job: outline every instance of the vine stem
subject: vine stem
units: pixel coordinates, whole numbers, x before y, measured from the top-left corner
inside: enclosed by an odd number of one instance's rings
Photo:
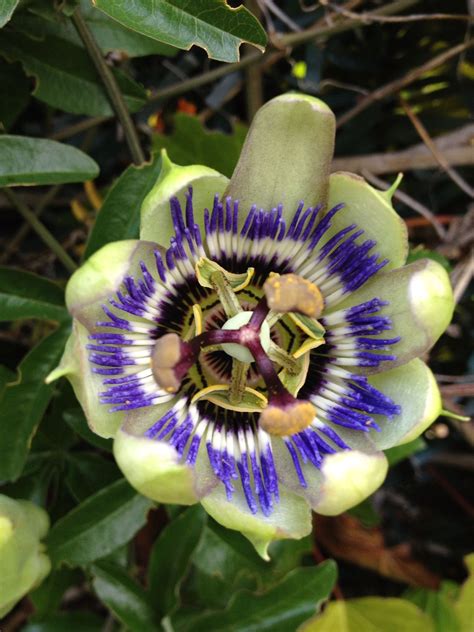
[[[120,89],[110,68],[104,60],[102,53],[89,28],[78,9],[72,14],[72,21],[90,56],[102,81],[112,106],[123,128],[125,137],[134,163],[138,165],[145,162],[145,156],[142,150],[137,133]]]
[[[52,234],[38,219],[34,212],[9,188],[4,188],[3,193],[9,201],[20,213],[23,217],[42,240],[54,253],[63,264],[68,271],[72,273],[79,267]]]

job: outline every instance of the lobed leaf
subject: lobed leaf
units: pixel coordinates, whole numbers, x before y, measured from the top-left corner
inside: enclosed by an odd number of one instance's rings
[[[33,39],[20,32],[0,32],[0,54],[10,61],[20,61],[27,75],[36,77],[36,84],[33,94],[40,100],[52,106],[68,112],[93,116],[112,115],[113,111],[93,64],[87,53],[83,48],[55,35],[50,35],[44,40]],[[113,71],[130,112],[142,108],[146,101],[146,94],[143,88],[126,75],[115,69]]]
[[[132,4],[126,0],[93,0],[96,7],[125,26],[157,40],[188,51],[193,44],[205,49],[209,57],[220,61],[235,62],[239,60],[239,46],[245,42],[251,44],[263,51],[266,44],[266,33],[256,18],[243,6],[233,9],[223,0],[135,0]]]

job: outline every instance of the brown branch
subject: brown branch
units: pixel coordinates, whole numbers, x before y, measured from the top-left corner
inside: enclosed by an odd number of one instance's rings
[[[404,150],[399,152],[379,153],[355,156],[341,157],[334,159],[332,167],[334,171],[350,171],[358,173],[367,170],[374,174],[396,173],[412,169],[431,169],[439,167],[439,162],[428,152],[422,153],[418,151]],[[454,147],[444,150],[443,154],[445,158],[451,165],[464,166],[474,165],[474,152],[472,147],[466,146]]]
[[[439,221],[439,219],[425,206],[407,194],[397,189],[394,193],[393,197],[397,199],[421,215],[432,224],[441,240],[446,240],[446,231]],[[378,178],[365,169],[362,173],[365,178],[372,184],[382,189],[387,189],[390,184]]]
[[[424,64],[414,69],[409,71],[406,75],[380,87],[367,96],[363,98],[350,110],[338,118],[337,125],[338,129],[359,114],[375,102],[397,93],[403,88],[422,76],[424,74],[445,63],[454,57],[474,46],[474,39],[469,40],[450,49],[433,58]]]
[[[474,197],[474,190],[470,186],[451,166],[445,154],[441,153],[436,146],[422,122],[408,103],[404,98],[400,96],[400,102],[405,112],[419,135],[439,165],[456,184],[468,195],[472,198]]]
[[[319,0],[321,5],[326,6],[336,13],[352,19],[359,19],[366,23],[401,23],[428,20],[443,20],[474,21],[474,17],[468,15],[460,14],[430,13],[432,14],[416,14],[405,16],[384,16],[378,15],[374,12],[357,13],[333,3],[328,0]]]

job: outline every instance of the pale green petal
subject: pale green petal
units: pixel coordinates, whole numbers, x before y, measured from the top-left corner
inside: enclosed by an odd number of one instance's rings
[[[388,463],[383,453],[373,454],[367,454],[357,451],[345,451],[326,456],[321,470],[323,479],[321,490],[321,499],[313,508],[315,512],[324,515],[337,515],[360,503],[378,489],[385,479],[388,469]]]
[[[93,327],[98,319],[104,320],[104,314],[100,305],[107,302],[109,297],[113,296],[120,287],[125,276],[139,272],[140,261],[144,261],[152,270],[155,265],[153,252],[157,249],[157,245],[146,241],[126,240],[108,244],[93,254],[72,276],[68,283],[66,290],[66,304],[70,313],[89,329]]]
[[[92,371],[92,366],[88,358],[88,352],[87,348],[89,331],[77,320],[73,320],[73,331],[67,342],[60,364],[46,379],[47,384],[61,377],[67,377],[71,384],[84,412],[89,425],[93,432],[105,438],[113,437],[125,418],[125,413],[121,411],[110,413],[107,405],[101,404],[98,394],[104,390],[103,382],[103,376],[97,374]]]
[[[248,538],[263,559],[268,560],[269,558],[267,550],[270,543],[274,540],[287,538],[300,539],[307,535],[311,532],[311,512],[306,502],[301,498],[283,489],[280,490],[280,502],[276,503],[272,514],[267,517],[262,514],[255,515],[251,513],[241,489],[235,491],[231,501],[227,500],[223,485],[218,485],[213,492],[203,498],[201,502],[206,511],[218,522],[228,528],[241,531],[244,536]]]
[[[334,147],[335,120],[333,114],[326,104],[313,97],[296,93],[282,95],[271,100],[258,111],[249,130],[242,152],[226,193],[239,200],[241,209],[247,211],[254,204],[269,211],[282,202],[285,218],[292,217],[301,199],[308,206],[324,203],[327,195],[329,171]]]
[[[430,349],[445,330],[451,319],[454,307],[452,290],[449,278],[442,266],[432,260],[422,259],[402,268],[385,273],[380,273],[360,289],[352,294],[344,301],[327,312],[344,309],[377,298],[388,302],[382,313],[392,319],[392,331],[380,334],[382,338],[400,336],[402,340],[392,347],[389,352],[397,356],[396,362],[390,362],[390,368],[404,364],[415,357],[420,356]],[[367,369],[368,373],[386,370],[383,361],[377,369]]]
[[[186,202],[185,196],[191,186],[193,190],[193,205],[196,223],[203,226],[204,208],[212,209],[215,193],[221,197],[229,182],[227,177],[208,167],[201,165],[179,166],[170,161],[164,149],[162,155],[162,170],[157,181],[144,200],[141,209],[141,215],[140,238],[159,243],[165,247],[169,247],[169,240],[175,233],[171,219],[169,202],[171,197],[178,197],[184,211]]]
[[[301,468],[307,484],[306,488],[302,487],[298,479],[293,462],[282,440],[274,439],[272,445],[275,461],[278,465],[278,475],[283,486],[304,498],[315,512],[327,515],[337,515],[356,505],[371,494],[382,484],[388,467],[385,455],[377,450],[372,440],[374,433],[368,434],[339,427],[333,426],[338,434],[352,449],[325,456],[321,470],[309,463],[304,464],[300,459]]]
[[[0,494],[0,616],[4,616],[25,594],[40,584],[51,568],[50,560],[44,552],[44,545],[39,541],[45,535],[49,527],[49,518],[44,510],[27,501],[18,501]]]
[[[366,232],[363,238],[376,240],[377,244],[374,249],[382,258],[388,258],[389,262],[385,269],[397,268],[404,264],[408,253],[407,229],[405,223],[398,215],[392,206],[388,195],[371,187],[364,179],[354,174],[343,172],[332,173],[329,179],[328,209],[344,202],[345,207],[337,213],[332,220],[331,227],[326,234],[321,246],[340,230],[354,223]]]
[[[132,435],[123,430],[119,430],[114,440],[114,454],[118,465],[127,479],[134,488],[146,497],[158,502],[187,505],[193,504],[198,501],[194,488],[194,478],[192,469],[188,466],[179,463],[179,456],[174,448],[166,443]]]
[[[441,409],[441,396],[434,375],[425,363],[419,359],[414,359],[403,366],[369,377],[370,383],[401,406],[402,412],[390,421],[383,417],[375,416],[376,421],[381,427],[381,433],[375,433],[371,436],[379,449],[385,449],[412,441],[420,435],[439,416]]]

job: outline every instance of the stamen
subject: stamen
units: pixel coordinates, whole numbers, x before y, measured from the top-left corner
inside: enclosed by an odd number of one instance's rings
[[[289,312],[297,312],[313,318],[319,317],[322,312],[324,305],[324,301],[321,293],[318,287],[303,277],[290,273],[291,274],[277,275],[270,276],[265,282],[263,286],[269,308],[274,311],[286,313]]]

